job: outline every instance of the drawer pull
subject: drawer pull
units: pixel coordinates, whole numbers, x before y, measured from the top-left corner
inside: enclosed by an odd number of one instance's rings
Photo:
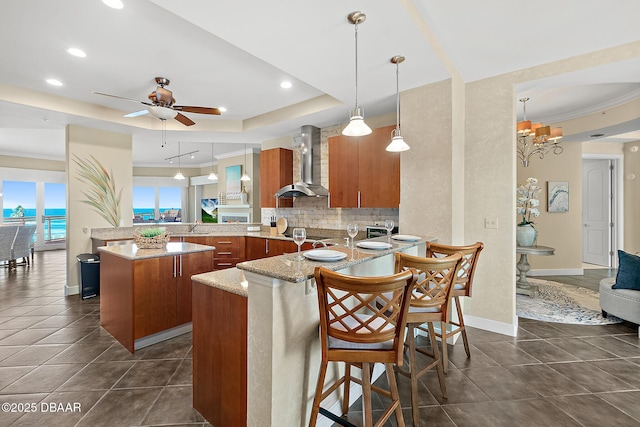
[[[218,266],[232,266],[232,263],[217,263]]]
[[[229,241],[219,241],[215,243],[219,244],[230,244],[233,242]]]
[[[230,255],[233,253],[231,252],[218,252],[218,255]]]

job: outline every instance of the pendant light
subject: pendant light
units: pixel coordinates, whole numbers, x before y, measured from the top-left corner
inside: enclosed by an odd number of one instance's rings
[[[358,103],[358,25],[366,20],[366,16],[364,12],[356,11],[348,15],[349,22],[354,25],[355,29],[355,108],[351,111],[349,124],[343,129],[342,134],[346,136],[363,136],[371,134],[372,130],[365,124],[363,116],[363,112]]]
[[[184,180],[185,178],[183,174],[181,173],[180,162],[180,156],[181,158],[180,149],[180,142],[178,142],[178,171],[174,177],[174,179],[179,180]]]
[[[243,181],[249,181],[252,179],[248,176],[247,171],[248,167],[247,166],[246,147],[246,142],[245,144],[245,148],[244,152],[245,158],[244,164],[245,170],[244,174],[241,176],[240,180]]]
[[[212,143],[211,146],[212,146],[211,151],[211,159],[212,157],[211,164],[211,171],[207,179],[210,180],[218,180],[218,176],[215,173],[213,169],[214,159],[215,159],[214,154],[214,143]]]
[[[388,146],[386,147],[386,151],[393,152],[400,152],[409,150],[410,148],[406,143],[403,138],[401,134],[400,123],[400,103],[399,80],[399,64],[405,60],[405,56],[398,55],[391,58],[390,62],[396,65],[396,83],[397,89],[396,110],[397,114],[396,127],[392,132],[392,139]]]

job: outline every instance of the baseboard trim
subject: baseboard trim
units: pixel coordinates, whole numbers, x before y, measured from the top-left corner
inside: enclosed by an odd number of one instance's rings
[[[514,315],[514,322],[511,324],[496,321],[477,317],[465,314],[464,317],[465,321],[465,325],[468,326],[477,328],[514,337],[517,336],[518,324],[517,319]]]
[[[80,287],[78,286],[69,286],[68,284],[66,285],[65,286],[65,296],[78,295],[80,292]]]
[[[540,276],[549,276],[572,275],[584,275],[584,268],[579,268],[577,269],[533,269],[528,272],[527,276],[533,276],[531,277]]]

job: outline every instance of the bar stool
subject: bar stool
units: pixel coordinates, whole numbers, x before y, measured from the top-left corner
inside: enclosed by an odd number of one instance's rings
[[[364,427],[373,427],[371,396],[372,391],[391,399],[392,403],[374,426],[382,426],[395,411],[398,427],[405,426],[393,369],[394,364],[402,364],[403,335],[405,329],[411,291],[417,279],[416,273],[412,270],[389,276],[371,277],[357,277],[340,274],[321,267],[315,267],[315,278],[317,286],[320,320],[320,338],[322,350],[322,358],[309,426],[315,426],[322,401],[336,390],[340,385],[344,384],[342,411],[345,415],[349,408],[350,380],[362,385],[363,401]],[[346,363],[345,375],[323,392],[325,378],[329,361]],[[374,363],[384,363],[391,390],[386,390],[371,384],[371,374]],[[351,377],[351,366],[361,367],[362,379]],[[323,414],[329,413],[323,409]]]
[[[447,257],[437,258],[418,257],[400,252],[395,252],[395,271],[400,272],[415,268],[418,274],[418,280],[415,284],[411,296],[409,311],[407,317],[407,331],[405,345],[409,353],[409,359],[408,370],[395,366],[396,372],[410,378],[411,386],[412,414],[415,427],[419,425],[418,392],[417,394],[418,379],[436,366],[441,390],[444,398],[447,397],[442,358],[440,357],[433,322],[444,322],[447,317],[452,286],[462,263],[462,255],[458,253]],[[416,329],[424,331],[429,334],[432,352],[416,347],[414,334]],[[417,366],[416,352],[429,356],[434,361],[419,369]],[[427,329],[422,325],[427,324]]]
[[[451,295],[455,302],[458,318],[458,322],[451,321],[450,317],[447,317],[445,324],[442,325],[441,332],[436,334],[442,341],[442,355],[444,370],[446,374],[448,370],[448,351],[446,343],[448,338],[458,333],[461,333],[465,350],[468,358],[470,358],[470,350],[464,322],[460,300],[463,296],[470,297],[471,295],[474,274],[480,252],[484,249],[484,245],[481,241],[472,245],[462,246],[454,246],[441,244],[437,243],[427,242],[426,251],[426,257],[440,257],[447,256],[457,253],[461,253],[463,257],[461,267],[456,279]],[[449,332],[447,325],[454,325]]]

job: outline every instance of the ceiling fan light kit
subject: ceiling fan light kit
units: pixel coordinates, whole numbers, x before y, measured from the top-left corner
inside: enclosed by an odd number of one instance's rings
[[[517,151],[518,157],[523,167],[528,167],[530,158],[536,154],[541,160],[551,151],[557,155],[563,153],[563,147],[559,146],[559,140],[563,137],[562,128],[552,128],[541,123],[533,123],[526,118],[526,102],[530,99],[525,97],[518,100],[523,103],[523,120],[518,122],[516,127],[517,133]]]
[[[155,81],[158,85],[155,90],[148,95],[149,102],[145,101],[140,101],[133,99],[94,91],[93,93],[99,95],[141,103],[147,107],[146,112],[161,120],[175,119],[186,126],[193,126],[195,122],[180,112],[213,115],[220,115],[221,111],[218,108],[210,107],[175,105],[175,99],[171,91],[164,87],[169,85],[170,80],[163,77],[155,77]],[[133,117],[144,114],[144,110],[125,115],[125,117]]]
[[[343,129],[342,134],[346,136],[363,136],[371,134],[373,132],[370,128],[364,121],[364,116],[358,102],[358,25],[366,20],[366,13],[359,11],[349,13],[348,18],[349,22],[354,25],[355,31],[355,107],[351,111],[349,124]]]

